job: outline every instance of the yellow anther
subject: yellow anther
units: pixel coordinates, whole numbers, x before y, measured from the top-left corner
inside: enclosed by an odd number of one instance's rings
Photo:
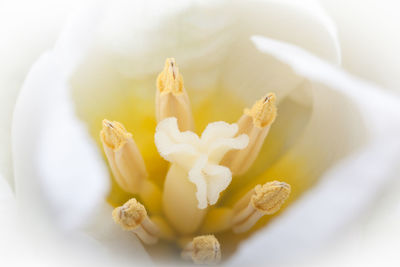
[[[178,67],[174,58],[167,58],[165,62],[165,65],[163,70],[159,75],[157,79],[157,86],[159,91],[165,93],[173,92],[174,94],[178,94],[183,92],[184,91],[183,82],[183,78],[179,71]]]
[[[118,150],[120,148],[126,143],[127,139],[132,138],[131,134],[127,132],[123,125],[116,121],[112,122],[105,119],[104,119],[102,123],[103,127],[101,133],[101,140],[109,147],[114,150]]]
[[[164,70],[159,75],[157,79],[156,101],[156,117],[158,122],[169,117],[177,117],[179,128],[181,131],[192,130],[194,125],[189,98],[183,84],[183,79],[176,64],[175,59],[171,58],[166,59]]]
[[[290,185],[283,182],[274,181],[262,185],[258,185],[241,199],[234,207],[233,225],[232,228],[234,232],[239,233],[247,231],[263,216],[272,214],[278,211],[290,194]]]
[[[270,125],[274,122],[275,119],[277,114],[277,110],[275,105],[276,97],[274,93],[269,93],[267,95],[255,102],[251,109],[245,109],[244,114],[245,114],[252,118],[253,120],[254,125],[260,128],[262,128],[266,127]]]
[[[266,137],[267,136],[271,125],[275,119],[277,112],[275,104],[275,94],[270,93],[255,102],[251,109],[245,109],[244,113],[238,121],[239,129],[238,134],[247,134],[249,137],[249,144],[245,149],[241,150],[231,151],[225,155],[221,163],[221,164],[230,168],[233,175],[242,175],[251,167],[257,157]]]
[[[190,242],[185,246],[181,254],[182,258],[192,261],[197,264],[215,264],[219,262],[221,258],[221,254],[220,245],[218,241],[214,235],[207,235],[201,236],[196,237]]]
[[[160,211],[161,207],[161,191],[149,180],[144,161],[139,150],[130,133],[126,131],[124,127],[121,123],[114,121],[103,120],[103,128],[101,131],[100,136],[106,156],[115,179],[122,189],[130,193],[140,195],[140,196],[147,206],[151,207],[154,212]]]
[[[141,241],[147,244],[154,244],[158,241],[159,231],[158,227],[151,221],[147,214],[145,207],[141,204],[134,198],[133,198],[128,201],[122,206],[115,209],[112,214],[114,221],[118,224],[125,230],[134,232],[138,237]]]

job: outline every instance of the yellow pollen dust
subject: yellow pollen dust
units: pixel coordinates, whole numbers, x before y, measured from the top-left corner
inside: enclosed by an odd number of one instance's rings
[[[254,208],[258,209],[266,214],[270,214],[274,213],[279,210],[284,201],[287,199],[290,193],[290,185],[282,182],[278,182],[274,182],[268,183],[262,186],[258,185],[254,188],[255,193],[252,197],[251,201]]]
[[[131,134],[126,131],[126,130],[121,123],[115,121],[113,122],[112,122],[105,119],[103,121],[103,128],[101,132],[101,137],[107,145],[111,148],[116,150],[120,148],[121,146],[125,144],[127,138],[131,137]]]
[[[199,264],[214,264],[218,263],[221,259],[221,254],[220,245],[218,241],[214,235],[206,235],[204,236],[200,236],[196,237],[190,242],[185,246],[181,254],[183,259],[191,259],[194,263]]]
[[[253,118],[253,121],[255,125],[261,128],[265,127],[272,124],[274,121],[276,117],[277,113],[277,109],[275,105],[275,103],[276,97],[274,93],[269,93],[264,97],[259,100],[253,105],[251,109],[245,109],[244,113],[249,116]]]
[[[173,92],[171,93],[178,94],[183,92],[183,78],[179,71],[179,70],[174,58],[169,58],[167,59],[166,60],[165,65],[163,70],[159,75],[157,79],[157,85],[159,92],[166,93]]]
[[[261,217],[277,212],[290,194],[290,185],[276,181],[257,185],[250,190],[243,192],[240,199],[233,205],[217,206],[219,198],[227,191],[232,180],[245,173],[250,169],[258,155],[271,126],[276,117],[277,109],[275,105],[276,97],[274,93],[270,93],[254,103],[250,109],[245,109],[242,115],[236,118],[237,122],[230,124],[223,121],[213,122],[208,125],[200,136],[194,133],[194,123],[191,104],[175,59],[168,58],[162,71],[158,76],[156,84],[155,107],[155,118],[158,124],[155,130],[154,141],[159,154],[170,164],[162,177],[153,177],[147,172],[146,165],[152,168],[157,168],[152,161],[142,155],[135,141],[140,145],[141,139],[134,138],[120,122],[103,120],[100,137],[111,171],[120,188],[132,196],[124,205],[115,208],[112,215],[114,220],[124,230],[133,232],[146,245],[156,244],[160,239],[169,242],[173,242],[182,249],[181,257],[197,264],[215,264],[221,260],[221,245],[215,234],[230,232],[241,233],[249,231]],[[154,183],[153,178],[161,182]]]

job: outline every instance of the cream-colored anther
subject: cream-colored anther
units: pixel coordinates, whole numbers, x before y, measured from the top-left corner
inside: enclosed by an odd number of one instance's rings
[[[164,184],[164,188],[162,201],[164,213],[173,227],[181,234],[189,235],[195,232],[199,227],[206,213],[206,208],[210,205],[214,205],[217,201],[221,192],[227,188],[231,181],[231,171],[226,167],[220,166],[219,163],[225,153],[232,149],[243,149],[248,144],[248,138],[245,134],[235,137],[238,129],[236,124],[229,124],[225,122],[215,122],[208,125],[200,137],[194,133],[189,131],[183,132],[179,131],[176,118],[172,117],[162,121],[157,125],[155,137],[155,144],[161,156],[172,164],[167,174]]]
[[[272,214],[278,211],[289,195],[291,190],[289,185],[283,182],[273,181],[274,182],[269,182],[263,185],[258,185],[244,196],[234,207],[234,214],[232,222],[232,230],[236,233],[241,233],[248,230],[263,216]]]
[[[156,101],[156,117],[158,122],[169,117],[176,117],[178,120],[179,129],[182,131],[193,130],[194,125],[190,103],[187,93],[184,87],[182,75],[180,73],[174,58],[167,58],[166,60],[164,69],[159,75],[157,79]]]
[[[249,137],[249,144],[245,149],[238,151],[231,151],[227,153],[221,163],[223,165],[231,169],[233,175],[243,175],[251,166],[257,157],[272,124],[276,118],[277,110],[275,104],[275,94],[269,92],[266,96],[255,102],[251,109],[245,109],[244,113],[238,121],[239,129],[238,134],[247,134]]]
[[[122,189],[130,193],[140,195],[145,204],[154,212],[160,211],[161,207],[161,193],[157,186],[149,180],[144,161],[136,144],[133,139],[131,134],[127,131],[121,123],[114,121],[103,120],[103,127],[100,133],[100,136],[106,156],[115,179]]]
[[[218,241],[214,235],[205,235],[196,237],[183,248],[181,255],[183,259],[190,260],[197,264],[217,264],[221,259],[221,252],[220,245]]]
[[[132,198],[124,204],[124,205],[113,210],[112,216],[115,222],[121,226],[125,230],[134,232],[143,243],[148,244],[153,244],[157,243],[159,235],[159,230],[157,226],[151,221],[147,214],[145,207],[141,204],[134,198]]]

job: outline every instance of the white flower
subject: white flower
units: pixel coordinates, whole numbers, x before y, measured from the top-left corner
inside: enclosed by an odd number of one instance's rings
[[[310,251],[322,244],[371,203],[376,195],[394,176],[393,171],[399,157],[399,143],[394,141],[400,131],[399,100],[362,81],[356,79],[325,62],[338,64],[340,60],[339,46],[331,23],[319,9],[307,9],[294,2],[260,1],[241,3],[183,1],[179,4],[150,2],[141,6],[120,1],[104,8],[83,10],[72,18],[53,49],[46,53],[35,63],[25,81],[14,112],[12,141],[16,195],[25,219],[29,217],[29,229],[35,228],[35,237],[59,250],[55,244],[62,243],[73,246],[72,255],[105,265],[109,264],[130,265],[149,258],[134,236],[125,235],[111,221],[111,209],[105,201],[109,178],[99,151],[89,133],[87,123],[97,123],[96,118],[115,109],[116,105],[129,106],[124,99],[138,98],[145,104],[151,97],[155,74],[166,56],[173,55],[179,59],[184,70],[186,85],[198,96],[196,101],[200,102],[214,93],[216,87],[228,89],[248,104],[269,91],[275,91],[279,100],[279,118],[270,135],[285,135],[269,144],[270,151],[262,159],[274,175],[291,175],[282,171],[286,165],[297,170],[292,180],[300,181],[299,186],[315,185],[271,224],[245,243],[231,260],[231,264],[248,263],[280,263],[289,255]],[[130,95],[127,84],[135,83],[135,95]],[[70,237],[66,239],[55,224],[67,230]],[[103,111],[99,113],[96,105],[101,105]],[[76,113],[86,121],[77,120]],[[292,165],[296,160],[301,166]]]

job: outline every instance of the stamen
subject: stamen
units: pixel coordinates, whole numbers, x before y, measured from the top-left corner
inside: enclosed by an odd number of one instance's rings
[[[266,95],[266,96],[259,100],[255,102],[251,109],[245,109],[244,113],[249,116],[253,118],[253,122],[257,127],[262,128],[272,124],[274,121],[276,117],[277,112],[275,104],[276,98],[275,94],[274,93],[270,93]]]
[[[115,209],[112,214],[114,221],[121,226],[124,230],[133,232],[137,235],[140,240],[146,244],[153,244],[157,243],[159,234],[159,230],[157,226],[151,221],[147,214],[145,207],[141,204],[134,198],[133,198],[128,201],[122,206]]]
[[[174,58],[167,58],[165,62],[165,65],[163,70],[159,75],[157,79],[157,86],[159,91],[164,93],[171,92],[176,93],[174,94],[182,93],[184,89],[183,84],[183,78],[179,71],[178,67]]]
[[[169,58],[165,61],[165,66],[163,70],[159,75],[157,79],[156,104],[156,117],[158,122],[169,117],[177,117],[179,128],[181,131],[192,130],[194,125],[189,99],[183,84],[183,79],[176,64],[175,59]]]
[[[136,144],[133,139],[131,134],[127,131],[121,123],[115,121],[111,122],[107,120],[103,120],[103,128],[101,131],[100,136],[106,156],[115,179],[122,189],[133,194],[139,194],[146,205],[154,212],[159,212],[161,209],[161,193],[157,186],[155,185],[149,180],[144,161]]]
[[[272,214],[278,211],[290,194],[290,185],[283,182],[274,181],[265,184],[262,186],[258,185],[241,199],[234,207],[233,225],[232,228],[235,233],[241,233],[248,230],[263,216]]]
[[[223,165],[231,169],[233,175],[243,175],[251,166],[257,157],[272,124],[276,117],[277,112],[275,104],[275,94],[269,93],[268,95],[255,102],[251,109],[245,109],[244,113],[238,122],[239,128],[238,134],[247,134],[249,137],[249,144],[245,149],[241,150],[231,151],[225,155],[221,163]]]
[[[121,124],[117,122],[112,122],[105,119],[104,119],[102,123],[103,123],[103,128],[101,133],[101,137],[102,141],[106,143],[110,148],[117,150],[126,143],[126,141],[130,136],[131,138],[131,134],[126,131],[122,124]]]
[[[196,237],[190,242],[185,246],[181,254],[183,259],[191,260],[197,264],[215,264],[219,262],[221,258],[221,254],[220,245],[217,239],[212,235],[207,235],[201,236]]]

